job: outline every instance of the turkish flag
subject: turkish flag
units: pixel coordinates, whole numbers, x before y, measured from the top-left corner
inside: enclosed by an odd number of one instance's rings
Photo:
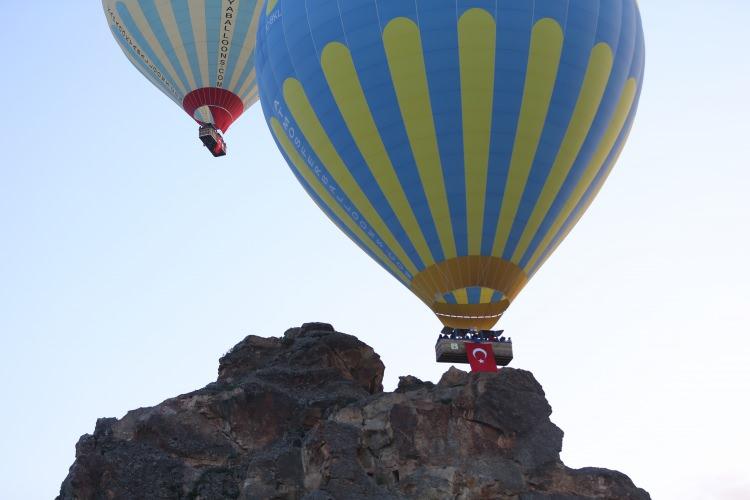
[[[465,345],[467,357],[472,369],[472,372],[497,372],[498,370],[491,343],[466,343]]]

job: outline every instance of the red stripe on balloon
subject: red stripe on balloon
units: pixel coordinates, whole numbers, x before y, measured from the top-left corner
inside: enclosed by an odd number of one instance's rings
[[[228,128],[244,111],[244,106],[241,99],[235,94],[227,90],[215,87],[205,87],[193,91],[186,95],[183,101],[183,108],[189,115],[195,119],[194,113],[199,107],[208,106],[212,114],[216,128],[225,133]],[[196,119],[200,124],[202,122]]]

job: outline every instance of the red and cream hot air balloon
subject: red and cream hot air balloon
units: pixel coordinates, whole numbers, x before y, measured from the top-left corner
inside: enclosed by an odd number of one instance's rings
[[[129,60],[142,74],[200,124],[200,138],[214,156],[223,156],[226,152],[226,145],[222,136],[236,119],[258,99],[254,64],[256,32],[262,4],[262,0],[102,0],[104,11],[114,37]]]

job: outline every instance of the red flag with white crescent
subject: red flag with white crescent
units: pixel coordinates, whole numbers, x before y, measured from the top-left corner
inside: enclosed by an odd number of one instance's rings
[[[474,343],[465,343],[467,357],[472,369],[472,372],[497,372],[498,370],[492,347],[492,344]]]

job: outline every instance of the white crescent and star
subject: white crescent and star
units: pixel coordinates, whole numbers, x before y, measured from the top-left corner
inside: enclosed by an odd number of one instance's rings
[[[479,363],[485,363],[487,356],[488,358],[488,354],[486,350],[482,348],[475,348],[472,352],[472,356],[477,359]],[[481,353],[484,355],[483,358],[479,358],[476,353]]]

